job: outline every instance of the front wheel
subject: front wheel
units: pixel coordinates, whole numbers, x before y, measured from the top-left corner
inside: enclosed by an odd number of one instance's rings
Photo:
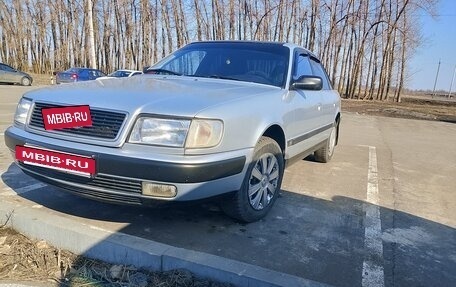
[[[21,85],[24,86],[30,86],[31,84],[31,80],[27,77],[23,77],[21,80]]]
[[[227,215],[244,222],[254,222],[264,217],[269,212],[278,196],[283,176],[284,168],[284,161],[281,149],[277,142],[270,138],[266,137],[262,137],[255,147],[253,159],[247,170],[241,189],[227,198],[222,203],[222,208]]]

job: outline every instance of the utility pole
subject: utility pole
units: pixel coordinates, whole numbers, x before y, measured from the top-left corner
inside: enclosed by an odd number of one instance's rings
[[[441,60],[439,59],[437,72],[436,75],[434,85],[432,96],[433,98],[435,95],[436,86],[437,82],[439,73],[440,66],[441,64]]]
[[[451,82],[449,91],[448,98],[452,97],[451,96],[453,83],[455,78],[456,70],[456,64],[455,66],[452,79]]]

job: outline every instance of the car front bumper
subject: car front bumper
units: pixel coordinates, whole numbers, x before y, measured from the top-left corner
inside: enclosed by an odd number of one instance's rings
[[[8,148],[14,153],[16,146],[28,145],[66,153],[92,157],[96,160],[96,174],[90,178],[71,174],[43,167],[25,164],[21,162],[16,162],[24,172],[40,180],[65,189],[83,196],[105,201],[135,204],[147,204],[157,199],[182,201],[206,198],[237,190],[241,187],[247,167],[253,153],[253,148],[249,148],[230,152],[193,156],[189,156],[173,154],[155,154],[148,152],[141,153],[137,146],[125,145],[119,148],[107,147],[65,141],[35,134],[16,127],[9,127],[5,133],[5,142]],[[142,193],[142,182],[175,186],[177,190],[177,196],[170,198],[149,196]]]

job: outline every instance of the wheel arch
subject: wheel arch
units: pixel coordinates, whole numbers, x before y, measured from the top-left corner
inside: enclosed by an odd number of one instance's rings
[[[282,128],[278,124],[274,124],[270,126],[263,132],[262,136],[268,137],[271,138],[277,142],[281,149],[283,155],[285,155],[286,144],[285,135],[285,134]]]

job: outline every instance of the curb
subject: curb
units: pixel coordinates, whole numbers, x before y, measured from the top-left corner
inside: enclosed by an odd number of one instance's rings
[[[133,265],[140,268],[144,268],[154,271],[168,271],[173,269],[184,268],[198,276],[204,277],[238,286],[247,286],[269,287],[276,286],[291,287],[295,286],[316,287],[331,286],[325,284],[234,260],[200,252],[180,248],[117,232],[113,232],[77,222],[73,220],[50,214],[34,208],[27,208],[19,204],[2,199],[0,203],[0,219],[12,212],[12,216],[7,225],[29,237],[41,240],[45,240],[56,247],[68,250],[76,254],[116,264]]]

